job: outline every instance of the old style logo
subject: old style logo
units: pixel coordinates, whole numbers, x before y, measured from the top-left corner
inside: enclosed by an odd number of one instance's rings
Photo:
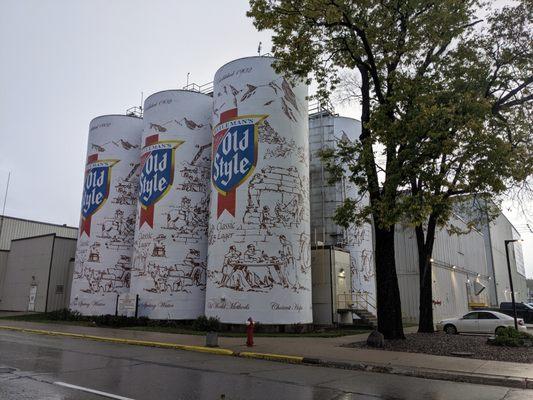
[[[174,174],[174,150],[185,142],[177,140],[167,140],[159,141],[159,135],[147,136],[141,155],[140,191],[139,196],[139,200],[141,204],[140,219],[139,225],[140,227],[146,222],[149,226],[153,228],[154,205],[164,197],[173,184]]]
[[[85,232],[87,236],[90,236],[91,224],[92,217],[104,204],[109,196],[111,175],[111,169],[119,160],[98,160],[98,154],[88,156],[86,167],[82,200],[82,205],[80,227],[80,237]]]
[[[219,192],[217,203],[217,219],[225,209],[235,217],[236,195],[236,189],[250,177],[257,163],[258,145],[258,126],[268,115],[239,115],[236,108],[221,113],[220,122],[213,130],[213,148],[211,176],[215,189]]]

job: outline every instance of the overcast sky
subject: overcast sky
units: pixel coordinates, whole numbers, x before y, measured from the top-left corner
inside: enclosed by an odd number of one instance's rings
[[[159,90],[183,87],[190,71],[190,81],[200,84],[212,81],[216,69],[232,59],[256,54],[259,41],[263,43],[264,52],[270,49],[269,33],[258,33],[245,15],[248,8],[247,0],[209,1],[205,0],[185,1],[161,0],[142,1],[126,0],[57,1],[49,0],[0,0],[0,186],[2,206],[8,171],[12,172],[6,208],[7,215],[56,223],[78,224],[81,193],[89,121],[98,115],[123,112],[129,107],[140,104],[142,91],[145,97]],[[524,245],[528,275],[533,277],[533,235],[527,235]],[[336,110],[347,116],[358,117],[358,107],[340,107]],[[511,211],[506,213],[515,224],[523,224],[525,217]]]

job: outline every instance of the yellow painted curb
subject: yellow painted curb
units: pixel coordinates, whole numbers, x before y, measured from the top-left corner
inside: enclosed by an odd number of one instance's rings
[[[201,346],[175,344],[163,342],[155,342],[131,339],[114,338],[91,335],[54,331],[34,329],[0,325],[0,329],[24,332],[38,334],[56,336],[61,336],[107,342],[151,347],[166,348],[214,354],[221,355],[232,355],[236,354],[232,350],[220,348],[213,348]]]
[[[276,361],[281,361],[293,363],[302,363],[304,358],[299,356],[283,355],[267,353],[245,352],[240,352],[238,356],[248,358],[262,359]]]

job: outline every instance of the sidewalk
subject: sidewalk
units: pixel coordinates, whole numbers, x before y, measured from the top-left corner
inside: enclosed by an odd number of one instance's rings
[[[429,378],[526,388],[533,388],[533,365],[517,363],[429,355],[423,354],[339,347],[343,344],[366,340],[367,334],[330,338],[282,337],[256,337],[252,353],[248,353],[251,349],[245,346],[245,338],[227,337],[219,337],[219,345],[221,349],[227,349],[232,351],[224,353],[219,350],[217,354],[229,354],[255,358],[266,358],[283,360],[285,356],[292,356],[284,361],[311,362],[326,366],[380,372]],[[77,335],[86,335],[97,336],[103,339],[141,341],[133,344],[151,345],[145,342],[156,342],[160,344],[194,346],[193,351],[209,351],[205,346],[205,337],[201,336],[92,327],[1,320],[0,327],[10,327],[58,332]],[[407,328],[405,332],[416,331],[416,328]],[[270,355],[274,357],[264,357]]]

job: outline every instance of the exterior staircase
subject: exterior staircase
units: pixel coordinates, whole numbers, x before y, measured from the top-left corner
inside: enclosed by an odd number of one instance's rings
[[[354,319],[354,325],[362,325],[374,327],[377,327],[377,317],[369,311],[365,309],[355,309],[354,312],[360,319]]]
[[[353,319],[353,324],[361,326],[377,327],[377,319],[375,306],[376,302],[368,293],[344,293],[337,295],[337,312],[350,312],[355,314],[361,319]]]

